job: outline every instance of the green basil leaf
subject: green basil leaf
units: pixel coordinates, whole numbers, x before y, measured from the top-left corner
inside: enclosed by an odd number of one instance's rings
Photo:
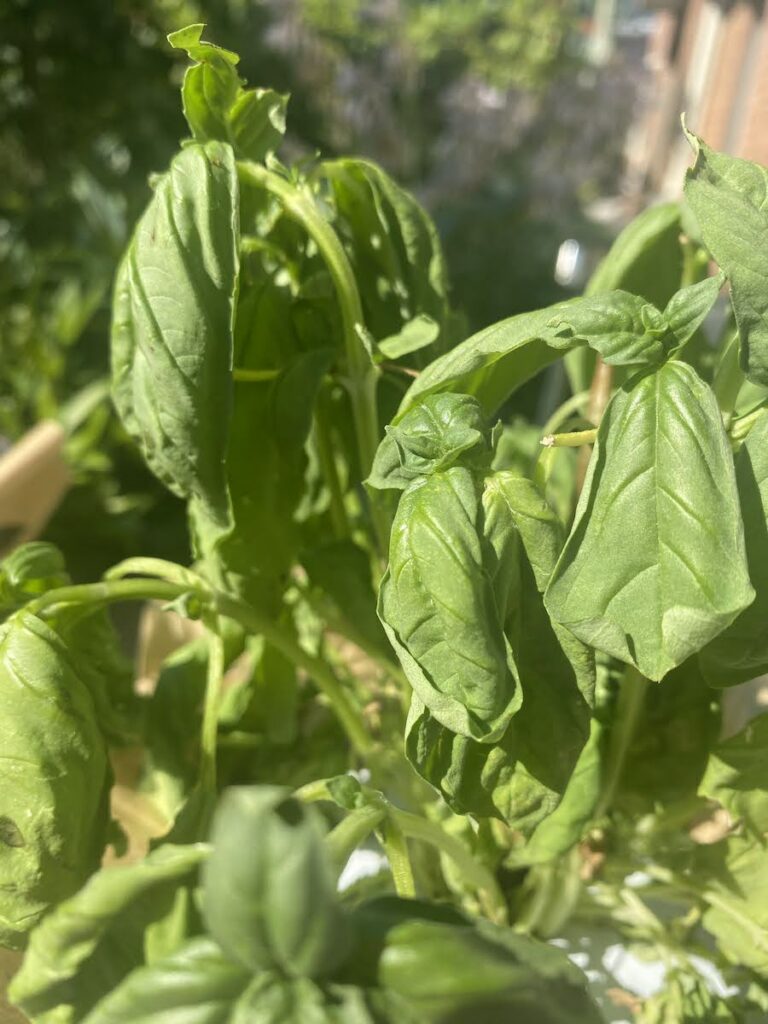
[[[717,745],[712,752],[699,788],[701,794],[720,803],[729,813],[734,820],[742,822],[745,828],[763,843],[768,832],[768,794],[765,787],[765,782],[768,772],[768,715],[763,714],[750,721],[740,732]]]
[[[647,209],[632,220],[620,233],[590,279],[585,290],[585,296],[593,296],[618,289],[640,296],[661,310],[680,286],[683,273],[683,250],[680,239],[682,229],[680,203],[665,203]],[[564,360],[572,389],[576,393],[589,389],[594,371],[596,355],[593,349],[577,348],[566,354]]]
[[[183,113],[197,142],[218,140],[232,145],[238,157],[261,162],[278,147],[285,132],[285,114],[288,98],[269,89],[245,89],[234,68],[239,62],[238,55],[201,39],[205,25],[196,24],[173,33],[167,37],[173,47],[186,50],[190,57],[198,62],[186,71],[182,87]]]
[[[478,922],[474,928],[413,920],[390,930],[380,964],[379,980],[418,1012],[420,1021],[446,1024],[466,1020],[482,1020],[484,1024],[501,1024],[512,1019],[519,1024],[599,1024],[601,1017],[586,990],[586,979],[561,951],[537,941],[485,922]]]
[[[207,854],[205,846],[176,847],[166,844],[137,864],[100,870],[75,896],[58,905],[33,932],[25,959],[9,990],[12,1001],[39,1024],[76,1024],[105,995],[117,987],[129,972],[144,961],[144,944],[147,927],[164,916],[172,904],[178,886],[189,880]]]
[[[709,314],[724,283],[724,274],[718,274],[680,290],[671,298],[663,314],[668,334],[667,344],[670,351],[677,352],[690,340]]]
[[[686,172],[685,196],[698,221],[705,244],[729,281],[733,308],[741,341],[741,365],[750,381],[768,386],[768,258],[763,242],[768,224],[764,203],[768,180],[768,170],[752,162],[714,151],[693,133],[687,132],[695,157],[694,165]]]
[[[392,528],[389,566],[382,581],[379,597],[379,616],[416,694],[439,723],[454,732],[487,744],[498,741],[522,700],[513,654],[502,630],[502,623],[484,560],[481,506],[477,483],[469,469],[456,466],[413,483],[402,495]]]
[[[231,379],[234,307],[238,267],[238,186],[232,150],[219,142],[188,145],[175,157],[168,172],[159,179],[154,196],[141,219],[121,263],[116,280],[112,332],[112,372],[115,404],[127,430],[140,446],[150,469],[176,494],[199,502],[216,524],[228,522],[229,510],[224,465],[231,410]]]
[[[404,355],[419,353],[410,363],[420,367],[450,347],[454,339],[455,317],[449,306],[447,272],[438,233],[429,215],[411,194],[401,189],[379,166],[364,160],[346,158],[323,163],[319,171],[329,183],[336,215],[335,226],[346,245],[360,288],[365,324],[388,359],[399,359]]]
[[[346,922],[336,896],[336,879],[323,845],[324,828],[317,810],[294,801],[284,788],[267,786],[229,788],[216,811],[212,834],[213,852],[203,871],[204,913],[210,932],[228,954],[251,970],[276,969],[290,974],[311,976],[322,974],[337,964],[347,952]]]
[[[477,398],[486,413],[491,414],[520,386],[562,356],[562,350],[571,346],[567,341],[558,342],[558,349],[552,348],[543,340],[549,322],[561,306],[511,317],[482,330],[436,359],[423,370],[403,398],[398,413],[399,418],[418,400],[433,392],[453,391],[469,394]]]
[[[108,794],[112,782],[105,743],[97,721],[95,703],[82,672],[62,638],[43,621],[22,610],[0,627],[0,714],[5,725],[2,755],[3,775],[0,802],[0,874],[4,880],[0,896],[0,944],[17,947],[48,907],[70,896],[98,866],[106,842],[109,820]]]
[[[725,686],[737,684],[757,677],[768,671],[768,417],[763,417],[753,428],[735,456],[736,477],[745,531],[746,548],[750,579],[756,591],[756,599],[735,620],[730,626],[707,645],[699,654],[703,674],[710,685]]]
[[[689,365],[673,361],[625,386],[613,398],[598,430],[597,440],[572,530],[546,592],[545,601],[552,616],[584,642],[636,666],[642,674],[657,681],[723,630],[755,598],[748,576],[733,462],[714,396]]]
[[[433,473],[445,470],[458,463],[469,468],[484,470],[490,463],[492,455],[492,438],[480,405],[474,398],[466,395],[448,393],[427,396],[414,407],[397,423],[387,427],[385,437],[379,445],[367,483],[372,487],[380,489],[405,489],[415,480]]]
[[[649,366],[663,361],[666,351],[663,342],[663,333],[660,323],[655,331],[648,319],[649,314],[658,318],[658,311],[638,296],[625,291],[613,291],[603,294],[595,295],[573,303],[554,315],[548,324],[544,339],[555,346],[563,339],[588,345],[600,354],[607,364],[621,366]]]
[[[47,590],[66,585],[70,582],[63,556],[56,546],[49,543],[37,541],[21,545],[5,557],[0,564],[0,616],[7,614],[34,597],[43,593]]]
[[[102,999],[85,1019],[84,1024],[230,1024],[233,1005],[249,983],[250,973],[226,958],[214,941],[201,937],[191,941],[166,958],[134,970],[117,988]]]
[[[440,330],[439,323],[423,313],[405,323],[401,330],[377,342],[377,350],[388,359],[397,359],[412,352],[419,351],[434,342],[439,335]]]
[[[743,967],[751,968],[763,977],[768,976],[768,874],[765,869],[766,857],[766,846],[752,837],[732,836],[725,843],[725,862],[718,874],[711,878],[704,891],[705,910],[702,920],[703,926],[716,938],[720,952],[733,963]]]

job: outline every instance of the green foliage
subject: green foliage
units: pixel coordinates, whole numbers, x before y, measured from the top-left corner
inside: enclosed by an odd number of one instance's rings
[[[700,243],[679,241],[680,209],[659,207],[627,230],[583,297],[509,318],[458,344],[438,237],[426,212],[372,163],[350,159],[285,166],[275,157],[285,100],[242,83],[235,55],[204,42],[198,25],[172,37],[194,59],[181,91],[192,135],[160,178],[120,266],[112,327],[113,383],[118,411],[153,472],[188,503],[197,560],[192,568],[150,557],[130,557],[93,584],[72,585],[58,551],[43,543],[17,550],[0,568],[0,703],[6,732],[0,807],[0,941],[29,949],[10,994],[33,1021],[48,1024],[143,1022],[318,1022],[600,1021],[581,972],[543,939],[606,930],[670,967],[665,988],[639,1010],[641,1021],[736,1020],[761,1001],[768,967],[764,715],[722,740],[724,689],[765,670],[765,392],[759,388],[760,323],[742,312],[761,308],[762,290],[718,236],[717,195],[768,229],[751,185],[764,174],[702,149],[688,185],[705,240],[723,273],[706,278]],[[154,692],[137,701],[105,605],[124,600],[155,600],[200,623],[200,637],[166,658]],[[132,740],[144,748],[143,797],[169,820],[168,832],[135,864],[98,870],[109,832],[109,748]],[[523,383],[562,358],[582,373],[599,356],[605,412],[593,412],[579,393],[554,414],[542,448],[535,426],[491,421]],[[740,327],[746,377],[728,330],[706,351],[700,330],[722,288],[725,274]],[[380,872],[339,893],[339,874],[356,851],[375,844],[386,860]],[[692,955],[702,947],[739,994],[717,999],[702,982]],[[583,483],[573,448],[594,444]]]

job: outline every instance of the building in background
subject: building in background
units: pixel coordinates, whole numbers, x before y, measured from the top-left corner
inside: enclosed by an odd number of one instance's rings
[[[712,147],[768,166],[768,1],[686,0],[679,9],[662,9],[655,14],[645,56],[646,74],[642,112],[628,139],[627,189],[635,198],[671,198],[679,195],[685,169],[691,162],[691,151],[680,129],[680,114],[685,111],[687,124]]]

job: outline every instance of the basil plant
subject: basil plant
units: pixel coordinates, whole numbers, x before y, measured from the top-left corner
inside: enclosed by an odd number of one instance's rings
[[[321,1024],[507,1022],[591,1024],[631,1003],[640,1021],[759,1021],[768,1009],[768,720],[743,686],[768,671],[768,170],[711,150],[694,134],[684,202],[652,207],[624,229],[581,297],[509,318],[468,338],[450,296],[438,235],[426,211],[372,162],[356,159],[280,161],[288,97],[242,82],[236,55],[204,40],[198,24],[169,37],[191,60],[180,91],[189,134],[153,189],[116,273],[111,337],[113,405],[152,472],[187,505],[194,556],[187,567],[137,554],[92,583],[72,583],[60,553],[44,542],[16,549],[0,567],[0,704],[5,738],[0,766],[0,944],[25,953],[8,995],[31,1021],[43,1024]],[[153,601],[198,624],[195,637],[166,657],[151,693],[138,692],[108,608],[124,601]],[[566,954],[617,942],[665,965],[665,983],[648,1001],[588,980]],[[161,825],[149,849],[109,867],[126,842],[110,813],[112,765],[121,748],[140,752],[139,792]],[[520,386],[560,363],[570,391],[545,425],[529,424],[514,411]],[[378,868],[349,882],[365,850]]]

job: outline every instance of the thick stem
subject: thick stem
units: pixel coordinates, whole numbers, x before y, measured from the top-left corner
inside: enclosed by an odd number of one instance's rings
[[[540,442],[543,447],[579,447],[593,444],[596,438],[597,430],[593,428],[587,430],[554,434],[550,434],[543,436]]]

